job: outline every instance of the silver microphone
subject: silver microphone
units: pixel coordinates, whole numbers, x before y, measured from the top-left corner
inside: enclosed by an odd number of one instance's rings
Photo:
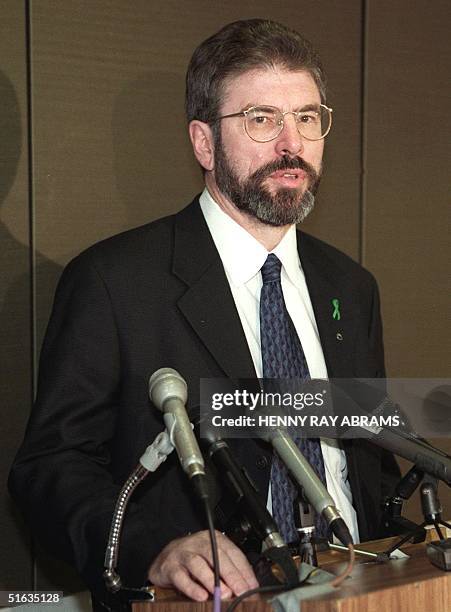
[[[164,415],[164,419],[171,441],[175,447],[183,469],[190,479],[198,475],[205,476],[205,466],[203,457],[192,429],[185,406],[187,399],[187,384],[180,374],[172,368],[161,368],[152,374],[149,381],[149,394],[152,402]]]
[[[258,435],[263,439],[271,444],[294,478],[303,489],[306,497],[318,514],[322,514],[329,527],[341,542],[346,546],[353,541],[345,522],[341,517],[333,499],[309,463],[305,458],[290,435],[280,428],[276,428],[266,431],[261,428],[257,428]],[[274,406],[270,409],[275,410]]]

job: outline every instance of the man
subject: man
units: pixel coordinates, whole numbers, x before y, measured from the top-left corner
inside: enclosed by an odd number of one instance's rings
[[[114,505],[121,487],[145,448],[163,428],[161,414],[148,402],[147,385],[149,375],[162,366],[176,368],[188,382],[190,407],[199,404],[199,378],[216,377],[249,378],[265,374],[259,307],[263,267],[271,255],[278,263],[284,302],[305,368],[311,377],[372,377],[384,375],[381,326],[377,288],[372,277],[348,257],[321,242],[294,230],[312,208],[321,170],[324,139],[330,128],[332,111],[325,104],[324,73],[314,50],[299,34],[271,21],[253,20],[231,23],[198,47],[188,68],[186,105],[193,151],[204,172],[206,191],[180,213],[120,235],[92,247],[69,264],[60,282],[42,353],[38,394],[24,442],[11,473],[10,488],[44,542],[62,557],[73,563],[98,597],[103,598],[102,571],[105,548]],[[213,590],[210,550],[201,509],[197,506],[174,455],[143,483],[129,507],[122,536],[119,571],[125,584],[139,586],[148,578],[156,585],[173,586],[195,600],[204,600]],[[382,497],[389,492],[398,471],[391,456],[360,440],[343,448],[324,440],[321,444],[326,483],[356,538],[377,538]],[[257,586],[254,574],[243,553],[225,536],[218,534],[223,597]],[[271,473],[272,453],[263,443],[248,440],[233,445],[237,458],[246,467],[266,500]],[[340,322],[333,318],[331,300],[339,300],[342,316]]]

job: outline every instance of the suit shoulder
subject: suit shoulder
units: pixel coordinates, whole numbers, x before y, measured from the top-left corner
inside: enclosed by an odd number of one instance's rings
[[[72,285],[83,286],[91,278],[100,278],[108,285],[116,283],[120,286],[127,286],[147,273],[151,276],[157,266],[161,272],[170,269],[170,251],[173,241],[174,214],[132,229],[127,230],[102,240],[92,245],[77,255],[64,267],[58,286]]]
[[[175,215],[170,215],[131,229],[122,232],[102,240],[94,244],[78,255],[75,259],[86,259],[96,261],[110,261],[111,263],[124,257],[129,257],[133,256],[142,257],[143,254],[159,253],[162,245],[166,245],[171,242]]]
[[[133,274],[134,269],[142,270],[145,266],[150,273],[154,265],[160,270],[170,266],[174,242],[174,229],[177,217],[185,215],[189,218],[198,207],[198,196],[191,203],[179,212],[163,217],[143,225],[125,231],[97,242],[82,252],[69,262],[65,269],[66,273],[93,267],[100,273],[104,272],[109,276],[115,273],[128,271]]]
[[[322,265],[330,271],[359,279],[368,283],[376,283],[375,279],[372,273],[342,251],[331,245],[313,236],[302,231],[298,231],[298,242],[301,255],[304,254],[310,259],[314,259],[322,262]]]

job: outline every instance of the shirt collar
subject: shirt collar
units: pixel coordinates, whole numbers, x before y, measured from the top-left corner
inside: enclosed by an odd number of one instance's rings
[[[225,269],[233,285],[239,286],[246,283],[258,273],[266,260],[268,253],[265,247],[221,209],[205,187],[200,197],[200,205],[207,224]],[[289,280],[295,284],[300,272],[300,265],[297,249],[296,230],[293,224],[273,252],[280,260]]]

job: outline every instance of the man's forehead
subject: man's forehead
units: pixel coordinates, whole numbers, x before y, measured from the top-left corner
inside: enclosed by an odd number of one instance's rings
[[[221,105],[222,109],[229,101],[239,105],[243,108],[248,104],[269,104],[276,105],[276,100],[283,96],[306,98],[303,102],[320,102],[320,93],[314,79],[308,70],[289,70],[279,66],[265,67],[248,70],[237,75],[233,75],[225,79],[222,86]]]

